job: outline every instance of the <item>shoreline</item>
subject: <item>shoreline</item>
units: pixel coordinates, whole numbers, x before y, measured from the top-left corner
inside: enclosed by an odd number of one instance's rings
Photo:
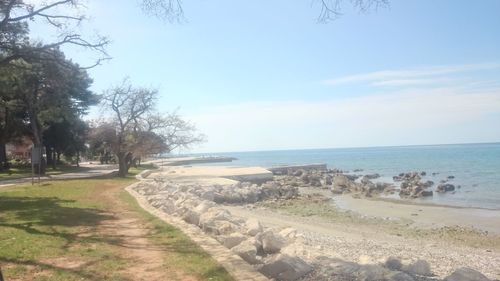
[[[500,207],[496,208],[479,207],[467,206],[462,206],[447,204],[437,203],[423,202],[415,200],[409,199],[401,199],[382,197],[374,197],[370,198],[361,198],[366,200],[381,201],[385,202],[392,203],[407,205],[425,206],[432,207],[440,207],[454,209],[472,209],[492,211],[500,211]]]
[[[421,259],[429,263],[433,274],[440,279],[444,278],[460,267],[468,266],[494,279],[500,278],[500,269],[495,265],[500,264],[500,237],[495,230],[500,230],[500,219],[498,225],[494,224],[494,231],[480,231],[466,224],[471,221],[481,224],[479,220],[464,216],[460,213],[471,213],[469,208],[452,208],[389,202],[382,200],[355,199],[347,195],[335,197],[346,199],[359,208],[368,206],[379,212],[389,211],[393,216],[402,215],[402,219],[387,219],[386,216],[371,212],[371,216],[365,216],[354,211],[344,211],[333,203],[334,197],[330,190],[319,187],[307,186],[297,187],[297,192],[295,196],[285,198],[257,199],[257,201],[233,201],[237,192],[248,195],[248,191],[264,188],[283,188],[290,191],[294,188],[277,175],[268,183],[251,186],[229,178],[243,174],[248,175],[259,174],[265,169],[258,167],[241,168],[214,166],[179,166],[175,167],[163,167],[154,172],[143,181],[144,189],[137,190],[145,194],[152,205],[172,213],[187,221],[196,221],[191,212],[183,214],[183,210],[190,204],[208,204],[223,212],[220,218],[236,224],[243,222],[243,230],[246,221],[256,221],[264,227],[264,232],[283,233],[297,232],[293,239],[281,249],[281,253],[293,257],[298,257],[315,268],[311,276],[305,276],[303,280],[331,280],[322,278],[339,269],[331,264],[338,262],[346,266],[351,264],[360,270],[373,267],[385,273],[384,264],[390,257],[396,257],[405,265],[409,265]],[[209,213],[200,215],[200,227],[209,231],[207,235],[212,235],[226,231],[227,223],[222,223],[219,230],[214,230],[212,226],[202,222]],[[271,260],[264,256],[256,260],[252,257],[249,261],[267,264]],[[485,210],[475,210],[480,214],[493,213],[496,219],[500,212]],[[239,253],[244,248],[238,247],[237,253],[243,258],[249,258],[246,253]],[[453,222],[446,218],[447,212],[458,219]],[[216,236],[217,241],[226,241],[226,236]],[[246,235],[245,229],[236,236]],[[444,221],[445,227],[436,224]],[[214,197],[210,192],[221,194]],[[422,217],[431,220],[422,222]],[[495,220],[486,218],[486,223]],[[461,227],[454,227],[458,221]],[[268,194],[281,194],[272,191]],[[245,244],[245,249],[251,245]],[[161,187],[168,186],[168,190]],[[196,211],[190,207],[186,209]]]
[[[354,212],[362,216],[386,219],[396,219],[410,221],[410,226],[413,227],[427,229],[456,226],[469,228],[499,235],[500,233],[500,210],[493,210],[474,208],[457,208],[446,206],[413,204],[375,199],[359,198],[355,198],[350,195],[342,195],[338,196],[330,197],[337,208],[341,210]]]

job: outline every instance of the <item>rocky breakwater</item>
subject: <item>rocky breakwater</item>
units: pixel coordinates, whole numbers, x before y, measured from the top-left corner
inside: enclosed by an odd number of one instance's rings
[[[379,182],[375,183],[371,180],[381,177],[379,174],[356,175],[348,174],[341,170],[335,169],[319,170],[289,169],[287,175],[275,176],[275,181],[283,185],[320,188],[331,190],[332,193],[337,194],[351,193],[368,197],[375,196],[385,192],[386,193],[394,192],[394,187],[392,184]]]
[[[263,226],[257,219],[233,216],[224,206],[228,204],[244,205],[266,200],[288,200],[299,196],[298,186],[311,186],[346,192],[361,192],[367,194],[387,190],[388,186],[373,184],[368,178],[361,178],[360,182],[354,182],[355,178],[337,170],[321,171],[308,171],[296,170],[285,176],[275,177],[275,180],[262,184],[238,183],[230,185],[210,185],[180,184],[172,181],[154,180],[144,181],[134,187],[135,191],[140,194],[154,207],[169,215],[177,217],[192,225],[198,227],[207,235],[212,237],[222,245],[269,278],[275,280],[300,280],[304,281],[315,280],[396,280],[412,281],[417,280],[438,280],[431,270],[431,266],[425,261],[420,260],[405,264],[396,258],[390,258],[385,262],[357,263],[330,257],[321,250],[318,245],[311,244],[311,233],[299,232],[293,228],[271,228]],[[471,280],[488,280],[484,275],[471,269],[463,268],[446,277],[448,281]]]
[[[236,218],[229,212],[219,204],[238,204],[253,203],[263,200],[289,199],[298,196],[298,188],[293,186],[286,186],[273,182],[258,185],[246,183],[239,183],[232,185],[215,185],[211,186],[191,185],[181,185],[165,181],[148,181],[136,186],[135,191],[144,196],[151,205],[170,215],[182,218],[185,222],[198,226],[205,233],[211,236],[266,276],[278,280],[297,280],[313,270],[312,266],[299,257],[287,255],[281,251],[285,247],[293,247],[296,242],[296,231],[292,229],[274,229],[263,227],[259,221],[252,219]]]

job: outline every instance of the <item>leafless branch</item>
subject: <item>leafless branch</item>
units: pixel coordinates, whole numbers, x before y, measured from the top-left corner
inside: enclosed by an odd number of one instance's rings
[[[325,23],[336,19],[342,15],[342,8],[343,0],[313,0],[313,5],[315,2],[319,2],[321,9],[320,13],[318,17],[318,22]],[[389,0],[350,0],[353,7],[363,13],[364,13],[381,8],[385,8],[389,6]]]

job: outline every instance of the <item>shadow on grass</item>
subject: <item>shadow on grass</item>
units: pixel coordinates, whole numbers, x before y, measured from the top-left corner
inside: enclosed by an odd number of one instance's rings
[[[163,252],[174,252],[182,256],[200,256],[208,258],[197,245],[186,239],[181,239],[182,234],[176,229],[170,226],[156,227],[146,220],[148,226],[144,226],[143,234],[139,234],[140,238],[153,239],[159,235],[168,240],[161,243],[137,243],[137,233],[125,231],[128,227],[136,227],[135,223],[142,224],[140,219],[132,219],[129,224],[125,224],[121,221],[117,222],[121,218],[108,211],[95,208],[74,207],[75,200],[69,200],[53,197],[4,196],[0,196],[0,229],[15,229],[34,236],[33,244],[36,240],[56,238],[64,240],[58,248],[68,250],[74,245],[78,246],[82,245],[97,244],[120,247],[127,250],[145,250]],[[67,268],[49,264],[35,258],[14,258],[0,254],[0,264],[4,263],[22,266],[35,266],[43,269],[61,271],[76,275],[86,280],[106,280],[105,273],[95,272],[88,268],[92,264],[88,264],[74,268]],[[210,276],[218,272],[209,272],[202,275]],[[217,271],[223,271],[223,268],[216,268]]]
[[[85,269],[93,265],[104,261],[106,259],[100,259],[88,262],[76,268],[72,268],[62,267],[42,262],[27,260],[22,260],[12,259],[0,257],[0,263],[11,264],[21,266],[30,267],[28,266],[37,267],[46,270],[56,271],[70,273],[79,277],[83,280],[87,280],[96,281],[106,280],[106,276],[90,271]],[[121,277],[119,280],[126,281],[132,281],[133,279]]]
[[[65,200],[54,197],[9,197],[0,196],[0,213],[10,213],[11,220],[28,222],[26,224],[30,225],[34,224],[44,226],[78,226],[95,225],[104,220],[113,218],[113,216],[107,215],[101,210],[88,208],[66,207],[61,204],[75,203],[75,200]],[[0,223],[2,219],[0,216]]]

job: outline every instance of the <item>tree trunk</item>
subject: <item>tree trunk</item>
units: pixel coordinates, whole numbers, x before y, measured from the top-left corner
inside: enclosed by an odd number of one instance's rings
[[[120,177],[124,177],[127,175],[128,171],[128,169],[126,161],[126,154],[121,152],[117,154],[117,156],[119,164],[119,170],[118,174]]]
[[[79,166],[80,156],[80,151],[77,150],[76,155],[76,166],[79,167],[81,166]]]
[[[43,147],[42,136],[42,132],[40,124],[38,118],[37,114],[31,101],[28,102],[29,115],[30,123],[33,135],[33,141],[34,147],[38,148],[42,148]],[[39,168],[37,164],[35,168],[35,173],[40,173],[40,175],[45,175],[46,161],[41,155],[40,163],[40,167]],[[35,99],[37,95],[37,91],[34,92]]]
[[[0,143],[0,171],[7,170],[9,169],[8,161],[6,153],[6,144],[4,143]]]
[[[53,165],[53,160],[52,149],[48,146],[46,146],[47,163],[49,165]]]

